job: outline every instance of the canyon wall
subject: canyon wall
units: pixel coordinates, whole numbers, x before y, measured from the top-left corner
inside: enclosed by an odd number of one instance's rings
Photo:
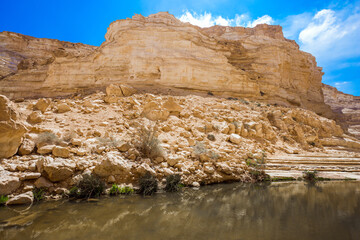
[[[360,97],[355,96],[348,94],[342,93],[344,92],[339,91],[334,87],[328,86],[330,85],[323,84],[324,99],[326,104],[328,104],[334,112],[338,114],[340,121],[346,124],[348,128],[349,133],[353,134],[360,139]]]
[[[281,26],[258,25],[254,28],[216,26],[209,28],[202,28],[180,21],[168,13],[161,12],[147,17],[136,15],[129,19],[115,21],[109,27],[105,37],[106,41],[98,48],[81,44],[66,43],[55,40],[30,38],[7,32],[0,34],[0,58],[4,63],[1,70],[0,85],[0,93],[13,99],[42,96],[47,97],[54,97],[103,88],[112,83],[127,83],[139,89],[164,93],[182,94],[189,93],[211,93],[215,95],[227,97],[242,97],[280,105],[301,107],[312,110],[326,117],[333,117],[330,108],[324,103],[321,82],[323,73],[312,55],[301,51],[295,42],[284,38]]]

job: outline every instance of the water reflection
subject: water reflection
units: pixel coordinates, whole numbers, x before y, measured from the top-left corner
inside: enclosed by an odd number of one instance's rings
[[[209,186],[199,190],[187,189],[180,193],[168,194],[158,194],[152,197],[144,198],[140,196],[132,196],[124,198],[111,198],[92,203],[79,203],[61,202],[40,204],[33,207],[23,218],[22,224],[11,224],[11,218],[16,218],[19,214],[5,208],[0,209],[0,223],[3,227],[0,233],[0,239],[79,239],[360,239],[360,184],[356,182],[332,182],[309,185],[303,183],[278,183],[254,185],[241,183]]]

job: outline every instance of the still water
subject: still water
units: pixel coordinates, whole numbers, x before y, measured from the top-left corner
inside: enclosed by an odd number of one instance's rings
[[[83,202],[79,203],[63,201],[57,202],[48,202],[35,205],[27,212],[21,214],[17,213],[21,208],[9,209],[5,207],[0,208],[0,239],[45,239],[49,240],[68,239],[170,239],[263,239],[317,239],[338,239],[342,240],[351,239],[360,240],[360,182],[322,182],[315,185],[308,185],[302,182],[294,183],[275,183],[262,185],[237,183],[216,185],[203,187],[199,190],[191,189],[184,189],[179,193],[159,193],[151,197],[132,196],[105,198],[97,202]]]

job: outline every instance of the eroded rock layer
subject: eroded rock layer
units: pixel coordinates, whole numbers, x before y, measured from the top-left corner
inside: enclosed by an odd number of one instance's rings
[[[324,99],[326,104],[330,105],[331,108],[334,112],[339,114],[341,121],[345,123],[348,127],[348,131],[352,134],[359,138],[360,138],[360,98],[352,95],[343,93],[344,92],[339,91],[335,88],[325,84],[323,84]]]
[[[9,58],[6,53],[11,52],[10,58],[21,59],[26,47],[12,47],[36,42],[41,50],[37,51],[37,45],[33,46],[29,59],[14,61],[1,70],[3,78],[0,82],[0,93],[12,98],[42,96],[50,97],[67,95],[87,90],[103,88],[112,83],[126,83],[140,89],[153,90],[164,93],[170,91],[183,94],[189,92],[210,92],[216,95],[250,98],[283,105],[307,108],[325,116],[331,117],[331,109],[324,104],[321,86],[322,73],[313,56],[300,50],[295,42],[284,38],[280,26],[259,25],[254,28],[230,27],[214,27],[203,29],[180,21],[170,14],[163,12],[145,17],[136,14],[132,19],[119,20],[112,23],[108,29],[105,42],[98,48],[84,45],[69,45],[58,41],[45,39],[29,39],[8,33],[1,33],[2,60]],[[56,46],[54,48],[43,50],[46,45]],[[13,38],[17,39],[18,43],[10,44]],[[41,58],[45,52],[50,58]],[[33,91],[27,91],[30,85]]]

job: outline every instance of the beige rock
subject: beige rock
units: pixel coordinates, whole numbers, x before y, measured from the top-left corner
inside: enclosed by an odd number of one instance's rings
[[[169,165],[172,166],[176,165],[181,159],[178,155],[171,155],[167,156],[166,160]]]
[[[53,183],[50,182],[50,181],[43,177],[41,177],[37,179],[34,184],[37,188],[48,188],[53,187]]]
[[[26,130],[23,124],[18,122],[18,115],[16,111],[15,105],[8,100],[5,96],[0,95],[0,158],[8,158],[12,156],[17,152],[20,145],[22,141],[22,138]]]
[[[230,140],[232,143],[239,144],[241,143],[241,138],[238,134],[232,133],[234,134],[230,134]]]
[[[112,176],[109,176],[107,181],[108,183],[112,183],[116,182],[116,181],[115,177],[111,175]]]
[[[21,145],[19,149],[19,154],[22,155],[26,155],[31,154],[34,150],[35,146],[35,142],[34,141],[29,139],[25,139]]]
[[[143,109],[142,115],[149,119],[153,121],[161,120],[162,121],[167,120],[168,116],[169,116],[170,112],[166,110],[159,104],[156,102],[152,101],[146,104],[145,105]]]
[[[115,178],[119,177],[125,179],[126,179],[130,176],[130,172],[133,165],[133,163],[124,159],[123,158],[118,152],[109,152],[104,155],[104,156],[102,161],[96,165],[93,171],[95,174],[101,177],[108,177],[112,174]]]
[[[60,158],[45,157],[37,161],[37,168],[39,172],[40,172],[47,177],[50,181],[55,182],[62,181],[67,179],[71,177],[76,167],[76,165],[73,161],[61,158]]]
[[[82,144],[82,140],[80,139],[75,138],[71,139],[71,144],[75,146],[81,146]]]
[[[47,154],[52,153],[53,149],[55,146],[56,145],[47,145],[43,146],[37,149],[37,153],[44,155]]]
[[[156,173],[147,163],[143,163],[138,167],[137,167],[136,171],[141,175],[143,175],[147,173],[149,173],[153,175],[156,175]]]
[[[34,199],[33,193],[32,191],[28,191],[28,192],[21,194],[15,196],[9,199],[6,203],[6,205],[19,205],[28,204],[32,204],[32,203]]]
[[[69,149],[65,147],[55,146],[52,150],[52,154],[57,157],[67,158],[70,156],[70,152]]]
[[[28,123],[33,124],[37,124],[42,122],[43,120],[41,116],[38,112],[33,112],[28,116],[27,121]]]
[[[35,173],[31,172],[25,172],[27,173],[22,173],[19,178],[23,181],[26,180],[39,179],[37,178],[41,177],[41,174],[39,173],[33,172]]]
[[[33,109],[35,110],[39,110],[43,113],[46,112],[46,111],[49,106],[51,102],[51,100],[49,99],[41,98],[43,99],[39,99],[36,104],[35,104]]]
[[[60,103],[59,105],[58,103],[57,109],[57,113],[64,113],[72,110],[71,109],[66,103]]]
[[[13,192],[20,187],[21,183],[20,179],[19,178],[14,176],[10,176],[7,172],[3,171],[0,171],[0,195],[7,195]]]
[[[122,152],[126,152],[127,151],[131,148],[130,144],[129,144],[125,142],[120,142],[117,147],[118,150]]]

